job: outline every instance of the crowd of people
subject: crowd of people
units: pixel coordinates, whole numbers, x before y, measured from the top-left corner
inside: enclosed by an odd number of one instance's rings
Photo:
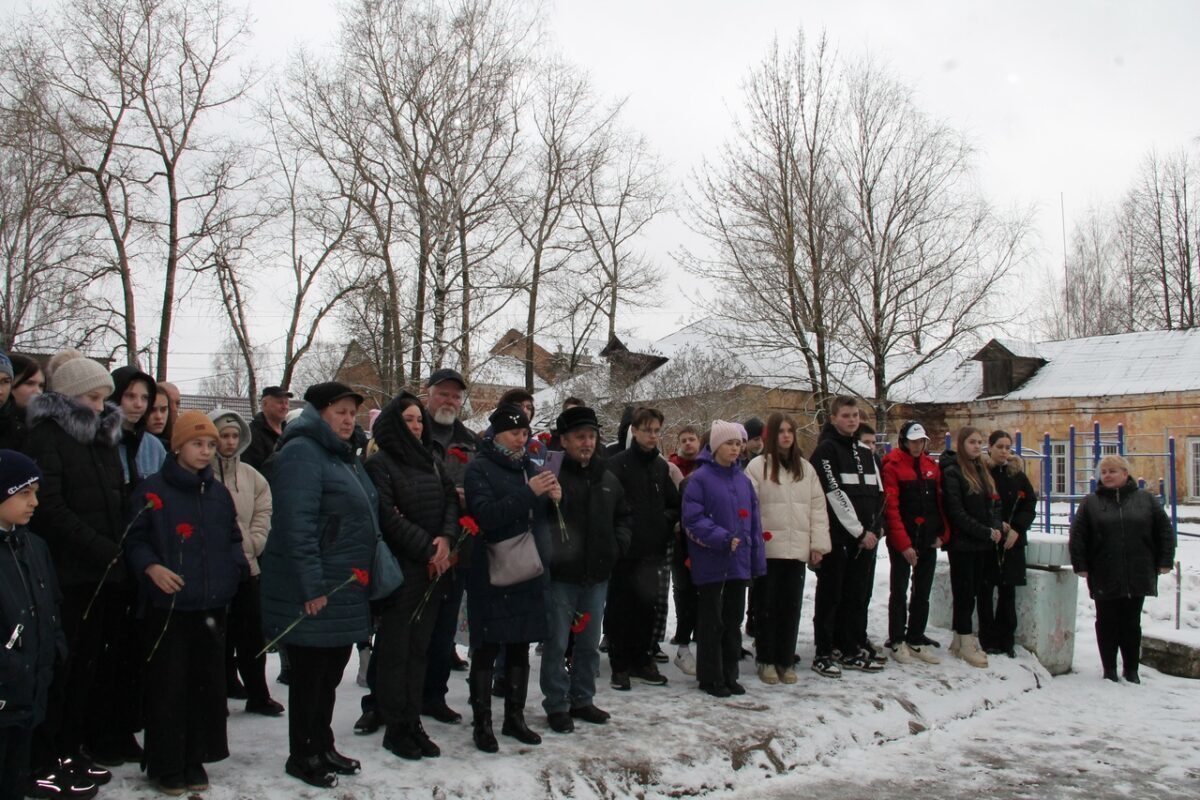
[[[613,691],[665,685],[663,641],[674,594],[676,667],[713,698],[744,694],[739,662],[751,654],[762,685],[796,684],[803,591],[809,570],[816,576],[811,671],[824,678],[941,661],[926,628],[938,549],[948,553],[953,605],[952,655],[983,668],[992,654],[1015,656],[1016,588],[1025,582],[1024,550],[1038,500],[1008,433],[966,427],[935,461],[924,425],[908,420],[882,459],[855,397],[834,397],[814,450],[804,456],[797,421],[786,413],[675,430],[673,453],[662,452],[666,418],[653,407],[630,408],[607,448],[596,411],[570,397],[550,430],[533,435],[534,397],[519,388],[505,394],[478,435],[460,421],[468,383],[453,369],[430,374],[421,397],[402,391],[360,426],[363,395],[336,381],[309,386],[297,411],[286,388],[267,387],[252,421],[229,409],[181,410],[179,389],[130,366],[112,372],[75,351],[63,351],[43,366],[33,358],[0,356],[0,544],[0,797],[91,797],[113,777],[107,767],[138,762],[158,791],[171,796],[208,789],[207,765],[228,757],[228,701],[244,698],[246,712],[278,718],[286,709],[268,691],[265,653],[277,647],[287,691],[288,776],[329,788],[362,765],[337,750],[332,722],[337,687],[356,647],[365,691],[355,733],[383,732],[382,747],[404,760],[441,754],[421,721],[462,722],[446,700],[451,672],[466,669],[474,746],[486,753],[501,749],[492,721],[493,697],[503,698],[501,734],[527,746],[542,742],[525,717],[535,643],[545,724],[556,735],[611,721],[596,701],[602,653],[607,653]],[[1141,604],[1173,561],[1174,535],[1160,503],[1133,482],[1123,458],[1104,457],[1096,491],[1081,504],[1070,534],[1071,563],[1092,591],[1104,678],[1137,681]],[[868,636],[867,618],[880,543],[889,554],[888,637],[880,646]],[[455,643],[465,594],[470,663],[461,662]]]

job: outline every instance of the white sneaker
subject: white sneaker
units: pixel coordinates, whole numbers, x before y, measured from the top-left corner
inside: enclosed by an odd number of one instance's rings
[[[928,646],[907,645],[910,655],[914,658],[928,664],[940,664],[941,660],[933,654]]]
[[[686,675],[692,676],[696,676],[696,660],[688,645],[684,645],[679,647],[673,661],[674,665],[682,672]]]
[[[359,663],[356,682],[359,687],[368,688],[367,676],[369,664],[372,654],[372,647],[366,647],[358,650],[359,658]]]
[[[907,643],[902,642],[890,648],[891,658],[897,662],[906,665],[914,663],[914,655]]]

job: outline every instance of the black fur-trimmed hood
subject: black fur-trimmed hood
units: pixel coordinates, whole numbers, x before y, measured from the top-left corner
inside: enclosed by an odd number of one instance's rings
[[[121,440],[123,418],[119,406],[107,401],[102,412],[98,415],[77,400],[56,392],[47,392],[30,398],[27,413],[27,422],[30,429],[47,420],[54,422],[75,440],[85,445],[96,443],[111,447],[116,446]]]

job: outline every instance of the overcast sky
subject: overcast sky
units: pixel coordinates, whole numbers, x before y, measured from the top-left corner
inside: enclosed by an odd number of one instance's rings
[[[664,158],[678,187],[703,156],[714,153],[727,133],[746,72],[761,59],[774,36],[789,41],[802,26],[811,40],[826,31],[842,57],[854,58],[870,51],[916,89],[919,106],[965,132],[978,150],[978,174],[983,191],[997,206],[1036,208],[1039,256],[1026,287],[1062,265],[1059,195],[1065,196],[1066,226],[1090,204],[1112,201],[1127,187],[1143,155],[1152,147],[1167,150],[1193,144],[1200,128],[1195,81],[1199,73],[1200,2],[1017,2],[908,1],[902,2],[752,1],[561,0],[548,6],[548,39],[569,59],[587,69],[602,95],[628,98],[624,122],[643,133]],[[319,0],[253,0],[257,60],[262,67],[281,60],[301,41],[319,50],[329,44],[337,25],[336,3]],[[669,282],[654,309],[629,316],[625,324],[647,339],[662,336],[695,316],[681,295],[682,280],[669,255],[690,237],[679,219],[664,219],[653,230],[646,249],[667,271]],[[189,391],[211,367],[192,336],[177,336],[171,372]],[[180,319],[186,330],[202,321]]]

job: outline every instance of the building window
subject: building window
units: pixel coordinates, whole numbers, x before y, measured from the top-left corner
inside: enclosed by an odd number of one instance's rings
[[[1091,481],[1097,478],[1095,465],[1099,458],[1093,458],[1094,441],[1090,438],[1084,440],[1078,436],[1076,441],[1074,471],[1075,475],[1074,487],[1070,486],[1069,444],[1067,440],[1051,441],[1051,468],[1052,490],[1054,494],[1072,494],[1085,495],[1091,491]],[[1117,443],[1102,441],[1100,445],[1100,456],[1119,453]]]
[[[1189,437],[1187,441],[1187,462],[1188,494],[1190,498],[1200,498],[1200,437]]]

